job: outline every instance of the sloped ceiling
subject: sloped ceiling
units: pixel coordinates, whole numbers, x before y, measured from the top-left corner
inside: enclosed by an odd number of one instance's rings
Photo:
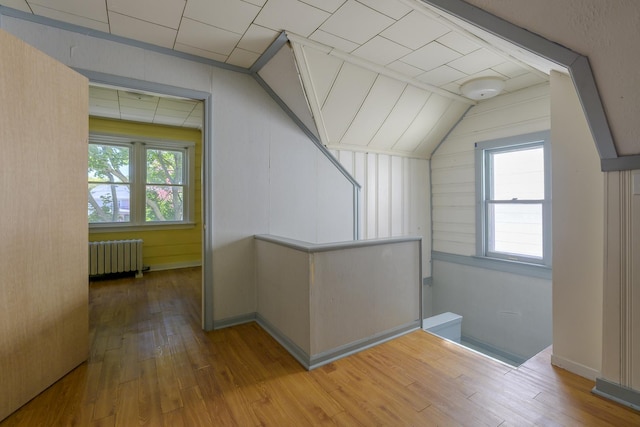
[[[305,67],[307,77],[302,79],[311,108],[316,114],[316,122],[322,142],[329,148],[372,151],[419,157],[429,157],[432,151],[470,106],[470,102],[439,94],[332,55],[307,45],[297,48],[300,67]]]
[[[87,28],[94,35],[107,34],[187,54],[221,64],[249,70],[283,31],[287,33],[292,51],[279,51],[277,61],[263,66],[259,74],[312,134],[330,148],[374,151],[426,158],[473,102],[460,96],[460,86],[467,81],[484,76],[497,77],[505,81],[505,92],[512,92],[544,82],[550,70],[557,67],[437,10],[419,0],[102,0],[0,0],[0,5],[57,22]],[[191,126],[199,120],[199,109],[187,112],[187,105],[172,104],[166,109],[161,100],[139,99],[123,90],[108,94],[105,90],[92,90],[92,114]],[[109,105],[120,110],[108,112]]]

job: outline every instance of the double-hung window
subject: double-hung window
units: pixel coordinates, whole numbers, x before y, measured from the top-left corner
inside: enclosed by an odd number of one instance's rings
[[[181,225],[191,223],[193,211],[193,167],[194,145],[188,142],[158,141],[149,141],[101,135],[91,135],[89,139],[88,176],[88,213],[89,223],[92,228],[162,225]]]
[[[550,159],[549,132],[546,131],[489,141],[476,143],[477,220],[477,251],[479,256],[551,266],[551,226]]]

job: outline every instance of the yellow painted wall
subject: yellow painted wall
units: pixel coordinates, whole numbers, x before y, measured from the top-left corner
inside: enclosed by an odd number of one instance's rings
[[[136,239],[144,239],[143,251],[144,265],[156,269],[174,268],[184,266],[200,265],[202,256],[201,251],[202,228],[201,213],[201,171],[202,139],[200,130],[168,126],[89,117],[89,132],[107,133],[115,135],[186,141],[195,143],[195,163],[194,172],[195,176],[194,227],[183,229],[153,230],[145,231],[89,232],[89,241]]]

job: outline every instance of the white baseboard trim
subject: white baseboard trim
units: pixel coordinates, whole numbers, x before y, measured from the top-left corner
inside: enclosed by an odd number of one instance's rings
[[[576,362],[571,361],[562,357],[552,354],[551,357],[551,364],[558,367],[590,380],[595,381],[598,376],[600,376],[600,372],[594,369],[581,364]]]
[[[201,259],[196,261],[192,261],[172,263],[162,264],[158,264],[149,266],[149,271],[158,271],[176,269],[196,267],[202,266]]]
[[[311,370],[310,362],[310,358],[307,352],[306,352],[284,334],[267,320],[259,314],[256,314],[256,322],[281,345],[307,370]]]

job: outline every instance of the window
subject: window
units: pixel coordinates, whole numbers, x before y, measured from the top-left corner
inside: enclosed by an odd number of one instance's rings
[[[550,152],[549,147],[549,131],[530,134],[490,141],[476,143],[477,207],[477,251],[479,256],[546,265],[550,266],[551,262]]]
[[[145,141],[130,140],[125,138],[91,135],[89,140],[88,175],[88,215],[90,227],[95,228],[154,225],[183,224],[191,222],[192,184],[193,144],[185,142]]]

